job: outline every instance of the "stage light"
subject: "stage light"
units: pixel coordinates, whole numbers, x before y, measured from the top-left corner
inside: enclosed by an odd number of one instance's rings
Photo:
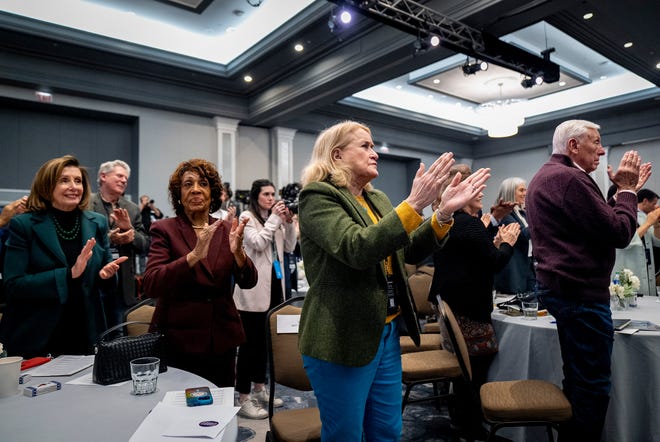
[[[344,25],[348,24],[352,21],[352,17],[351,13],[348,10],[344,9],[340,11],[339,16],[340,20]]]
[[[469,63],[469,57],[463,65],[462,64],[462,69],[465,75],[472,75],[479,71],[484,71],[488,69],[488,64],[487,62],[475,60],[475,63]]]
[[[332,11],[328,22],[328,26],[331,32],[340,31],[346,28],[352,21],[352,15],[351,11],[346,8],[342,7],[341,9]]]
[[[440,37],[436,35],[430,35],[429,40],[430,45],[433,47],[437,47],[440,43]]]
[[[542,76],[537,76],[534,80],[536,85],[540,85],[543,84],[544,80]]]

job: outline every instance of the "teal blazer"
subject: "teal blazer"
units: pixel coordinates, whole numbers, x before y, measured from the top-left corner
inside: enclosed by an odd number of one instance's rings
[[[7,306],[0,325],[0,339],[10,355],[19,355],[24,357],[45,356],[46,347],[61,315],[63,306],[69,295],[67,276],[69,270],[65,255],[60,245],[52,218],[45,211],[23,214],[12,218],[9,228],[10,234],[7,244],[3,276]],[[108,226],[105,217],[93,212],[83,211],[81,217],[81,236],[84,241],[94,236],[97,242],[92,255],[81,278],[85,316],[79,320],[86,322],[90,351],[98,336],[107,326],[100,290],[100,283],[104,287],[116,285],[116,277],[104,281],[97,275],[101,268],[112,260],[108,242]]]
[[[368,364],[376,354],[386,319],[387,295],[386,275],[383,260],[388,256],[393,255],[394,277],[403,318],[409,334],[418,346],[420,330],[414,303],[408,287],[404,263],[416,263],[427,257],[447,240],[439,241],[428,219],[408,236],[388,197],[377,189],[363,194],[381,218],[375,225],[365,210],[346,188],[338,188],[326,182],[317,182],[306,185],[300,195],[299,216],[302,254],[309,287],[303,306],[299,332],[299,346],[302,354],[334,363],[350,366],[362,366]]]

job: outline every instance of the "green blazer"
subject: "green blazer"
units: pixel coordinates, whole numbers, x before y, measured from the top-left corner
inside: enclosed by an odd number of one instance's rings
[[[326,182],[317,182],[306,185],[300,195],[299,216],[302,254],[309,287],[303,307],[299,331],[299,346],[302,354],[334,363],[350,366],[363,366],[370,362],[376,354],[386,319],[387,285],[383,260],[388,256],[393,255],[394,277],[403,318],[409,334],[418,346],[420,330],[414,303],[408,287],[404,263],[416,263],[427,257],[445,241],[438,240],[428,219],[409,235],[406,231],[387,196],[376,190],[364,193],[365,197],[380,216],[379,222],[374,225],[365,210],[346,188],[338,188]]]
[[[7,301],[7,307],[0,323],[0,340],[10,354],[24,357],[45,356],[48,351],[46,347],[60,317],[63,307],[69,296],[67,277],[69,270],[65,255],[60,245],[52,218],[44,211],[15,216],[10,223],[10,234],[7,244],[3,276]],[[107,325],[99,285],[110,286],[116,285],[116,277],[104,281],[97,275],[101,268],[112,259],[108,244],[108,225],[104,216],[84,210],[81,216],[81,236],[83,241],[95,236],[97,242],[83,274],[81,284],[86,315],[79,320],[86,322],[90,351],[100,332],[105,330]]]

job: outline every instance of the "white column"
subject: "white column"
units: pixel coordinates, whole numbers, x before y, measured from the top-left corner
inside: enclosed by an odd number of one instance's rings
[[[231,119],[220,117],[214,117],[214,122],[216,126],[217,136],[217,156],[216,165],[222,177],[222,182],[229,182],[232,188],[236,188],[236,165],[237,131],[239,120]]]
[[[270,130],[271,136],[271,146],[273,146],[273,159],[271,175],[275,180],[276,189],[280,189],[293,181],[294,174],[293,167],[293,141],[296,131],[295,129],[291,129],[279,127],[275,127]]]

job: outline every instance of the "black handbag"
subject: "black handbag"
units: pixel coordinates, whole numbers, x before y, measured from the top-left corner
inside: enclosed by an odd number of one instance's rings
[[[105,385],[131,380],[130,361],[137,358],[146,357],[160,357],[159,373],[167,372],[164,337],[160,332],[152,332],[137,336],[122,336],[111,340],[107,338],[111,333],[129,324],[149,324],[148,322],[134,321],[121,323],[107,330],[101,334],[96,344],[93,371],[93,382],[98,384]]]

